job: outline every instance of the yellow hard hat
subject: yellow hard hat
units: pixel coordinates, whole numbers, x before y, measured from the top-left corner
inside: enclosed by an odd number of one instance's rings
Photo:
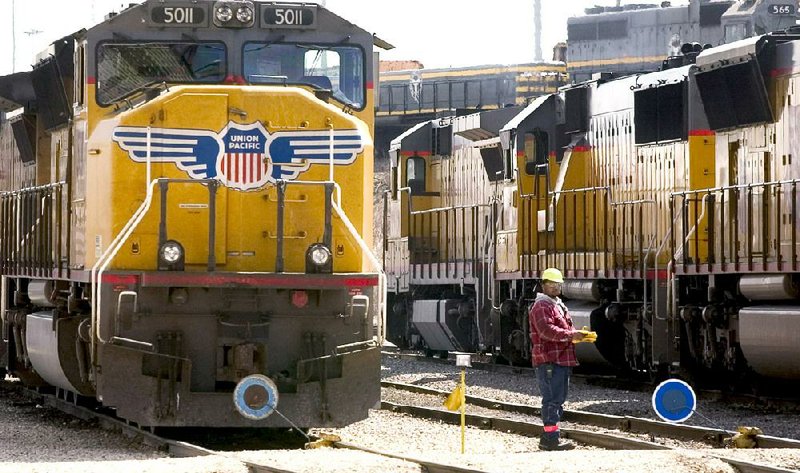
[[[542,274],[542,280],[555,282],[558,283],[563,283],[564,279],[561,271],[555,268],[546,268]]]

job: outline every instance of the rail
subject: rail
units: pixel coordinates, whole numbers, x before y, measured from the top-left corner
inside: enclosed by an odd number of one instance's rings
[[[673,219],[680,218],[682,222],[680,235],[674,233],[672,244],[676,264],[696,272],[719,270],[748,271],[800,271],[800,262],[798,258],[798,230],[800,223],[798,216],[798,186],[800,179],[736,185],[672,193],[670,206]]]
[[[68,253],[69,245],[62,242],[65,232],[64,226],[65,222],[63,207],[65,200],[65,181],[0,193],[0,221],[4,222],[0,230],[0,268],[2,273],[37,277],[54,276],[63,269],[62,264]]]

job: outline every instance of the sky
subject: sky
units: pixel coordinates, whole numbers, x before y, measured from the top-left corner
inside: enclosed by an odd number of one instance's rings
[[[381,52],[381,58],[389,60],[418,60],[427,68],[450,67],[491,64],[510,64],[530,62],[534,59],[533,30],[533,0],[318,0],[336,13],[395,46],[394,50]],[[35,56],[56,39],[101,21],[106,13],[117,10],[131,2],[116,0],[0,0],[0,75],[29,70]],[[542,0],[542,50],[544,59],[551,59],[553,45],[566,39],[566,23],[568,17],[582,14],[584,8],[596,5],[615,5],[617,0]],[[633,2],[638,0],[623,0],[623,4]]]

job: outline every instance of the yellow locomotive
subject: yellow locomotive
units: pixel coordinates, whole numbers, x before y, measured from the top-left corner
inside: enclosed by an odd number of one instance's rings
[[[707,50],[690,46],[663,71],[617,78],[607,74],[533,101],[530,105],[421,123],[392,142],[392,190],[386,195],[385,260],[389,290],[388,338],[395,343],[420,346],[432,352],[484,350],[512,362],[527,363],[530,353],[527,312],[545,268],[556,266],[565,272],[564,294],[576,326],[587,325],[598,334],[597,345],[578,346],[580,359],[656,375],[702,373],[727,381],[752,373],[769,378],[800,378],[796,360],[800,354],[800,280],[798,194],[796,96],[798,36],[790,32],[753,38]]]
[[[2,266],[3,357],[7,371],[32,385],[54,385],[59,396],[90,396],[115,409],[120,417],[142,426],[272,427],[342,425],[364,418],[379,399],[379,353],[383,330],[383,274],[371,249],[372,197],[363,191],[373,182],[374,36],[319,5],[241,0],[150,0],[108,17],[102,23],[54,42],[30,71],[0,78],[4,114],[0,163],[0,258]]]

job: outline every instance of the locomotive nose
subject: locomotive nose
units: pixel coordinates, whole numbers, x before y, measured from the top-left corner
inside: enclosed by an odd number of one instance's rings
[[[255,420],[262,420],[272,414],[278,404],[279,396],[276,384],[267,376],[258,374],[245,377],[238,383],[234,391],[233,396],[234,405],[237,411],[244,417]]]

